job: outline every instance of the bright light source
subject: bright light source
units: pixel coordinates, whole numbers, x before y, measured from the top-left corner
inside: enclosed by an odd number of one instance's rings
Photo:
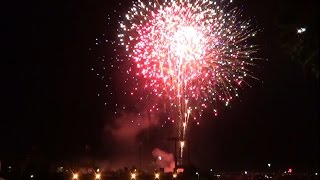
[[[184,171],[184,169],[182,168],[178,168],[177,171],[177,173],[183,173]]]
[[[184,141],[180,141],[180,145],[182,149],[183,148],[185,144],[185,142]]]
[[[316,172],[315,175],[316,176],[319,174]]]
[[[196,175],[199,175],[198,171],[197,173],[196,171]]]
[[[101,176],[100,172],[99,174],[98,172],[95,176],[95,178],[96,180],[100,180]]]
[[[214,171],[212,170],[214,169],[210,169],[210,172]]]
[[[155,173],[155,179],[159,179],[160,178],[160,174],[159,173]]]
[[[173,178],[177,178],[177,173],[174,173],[173,176]]]
[[[63,169],[64,170],[62,166],[57,168],[57,172],[61,173],[62,171],[63,173]]]
[[[298,34],[301,34],[305,32],[306,30],[306,28],[302,27],[303,28],[298,28],[297,31]]]
[[[136,179],[136,174],[135,173],[131,173],[131,179],[134,180]]]
[[[271,165],[272,164],[268,163],[268,167],[271,167]]]
[[[162,160],[162,157],[160,156],[157,158],[160,160]]]
[[[248,172],[246,171],[243,172],[247,175]]]
[[[99,172],[101,170],[99,168],[95,171]]]
[[[31,174],[30,177],[31,178],[33,178],[35,176]]]
[[[74,173],[76,174],[73,174],[73,178],[74,180],[78,179],[79,176],[78,173]]]
[[[291,169],[293,168],[289,168],[288,171],[288,173],[292,173],[293,170]]]

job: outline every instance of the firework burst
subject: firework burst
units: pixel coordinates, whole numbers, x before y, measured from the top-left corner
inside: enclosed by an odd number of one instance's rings
[[[147,1],[143,2],[138,0],[127,13],[123,20],[119,22],[120,27],[118,31],[119,43],[125,49],[127,58],[134,63],[127,69],[127,73],[133,76],[137,85],[131,93],[134,95],[134,90],[142,89],[161,100],[162,104],[170,105],[165,108],[168,113],[168,120],[177,123],[179,137],[183,146],[189,119],[198,120],[202,112],[210,104],[222,102],[227,106],[232,99],[238,96],[238,89],[247,77],[253,77],[248,69],[254,59],[253,54],[257,51],[257,47],[249,42],[257,33],[257,29],[252,27],[249,20],[242,20],[240,10],[236,9],[228,10],[230,2],[207,0],[187,0]],[[213,114],[217,116],[217,109],[213,105]],[[160,105],[154,105],[153,108],[158,109]]]

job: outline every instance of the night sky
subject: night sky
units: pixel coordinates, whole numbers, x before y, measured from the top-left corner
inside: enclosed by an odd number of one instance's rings
[[[3,23],[5,52],[8,56],[2,59],[1,103],[3,112],[0,123],[0,157],[12,158],[23,157],[35,152],[51,160],[70,159],[84,155],[89,155],[101,160],[116,159],[121,153],[115,138],[107,131],[116,119],[109,109],[104,105],[102,82],[90,68],[99,66],[97,56],[113,56],[112,50],[100,51],[89,51],[95,48],[95,39],[109,32],[107,16],[115,9],[125,11],[128,6],[117,7],[118,1],[93,1],[35,2],[31,4],[8,4]],[[208,113],[201,121],[200,126],[191,126],[190,131],[191,152],[190,159],[197,166],[203,168],[239,169],[248,168],[261,168],[270,162],[276,167],[282,168],[293,167],[300,169],[309,169],[315,166],[318,147],[318,125],[319,87],[318,80],[312,72],[297,62],[292,60],[283,51],[280,31],[276,23],[289,24],[294,37],[299,26],[307,27],[307,33],[317,32],[314,25],[317,17],[315,1],[295,2],[290,1],[282,2],[272,1],[237,0],[235,4],[240,4],[244,10],[244,14],[253,17],[259,28],[263,30],[259,37],[260,55],[265,58],[254,71],[259,81],[250,80],[251,88],[247,87],[240,91],[240,100],[232,101],[230,107],[220,108],[219,116],[214,118]],[[155,126],[139,132],[137,139],[143,142],[145,161],[152,160],[151,150],[156,147],[170,150],[171,144],[166,141],[168,130]],[[106,71],[106,76],[117,72]],[[126,1],[121,1],[125,4],[131,4]]]

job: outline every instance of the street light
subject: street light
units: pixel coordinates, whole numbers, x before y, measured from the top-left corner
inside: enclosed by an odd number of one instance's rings
[[[199,180],[199,173],[197,171],[196,174],[198,177]]]
[[[299,28],[297,30],[297,34],[301,34],[305,32],[306,30],[306,28],[304,27]]]
[[[136,178],[136,174],[135,173],[131,173],[131,180],[135,180]]]
[[[98,180],[102,179],[101,178],[101,174],[99,173],[98,173],[95,175],[95,179]]]
[[[155,173],[155,179],[158,180],[160,179],[160,174],[159,173]]]
[[[173,178],[177,178],[177,173],[173,173]]]
[[[74,173],[73,176],[73,180],[77,180],[79,176],[78,173]]]
[[[267,164],[270,169],[271,165],[271,164],[269,163]]]

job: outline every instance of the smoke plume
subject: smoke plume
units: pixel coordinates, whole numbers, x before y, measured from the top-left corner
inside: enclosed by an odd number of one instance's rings
[[[174,171],[175,163],[173,155],[174,154],[168,153],[158,148],[155,148],[152,153],[152,154],[157,160],[156,159],[156,164],[158,168],[164,168],[164,171],[167,172],[172,172]]]
[[[114,120],[113,125],[106,125],[106,130],[107,134],[111,135],[112,142],[108,146],[112,152],[110,159],[110,164],[112,165],[113,169],[133,166],[138,167],[142,164],[143,168],[147,168],[151,164],[152,160],[151,152],[153,148],[148,147],[147,144],[143,144],[140,137],[144,133],[148,131],[159,124],[159,118],[156,116],[151,116],[146,113],[143,115],[139,115],[132,113],[122,113],[121,116]]]

